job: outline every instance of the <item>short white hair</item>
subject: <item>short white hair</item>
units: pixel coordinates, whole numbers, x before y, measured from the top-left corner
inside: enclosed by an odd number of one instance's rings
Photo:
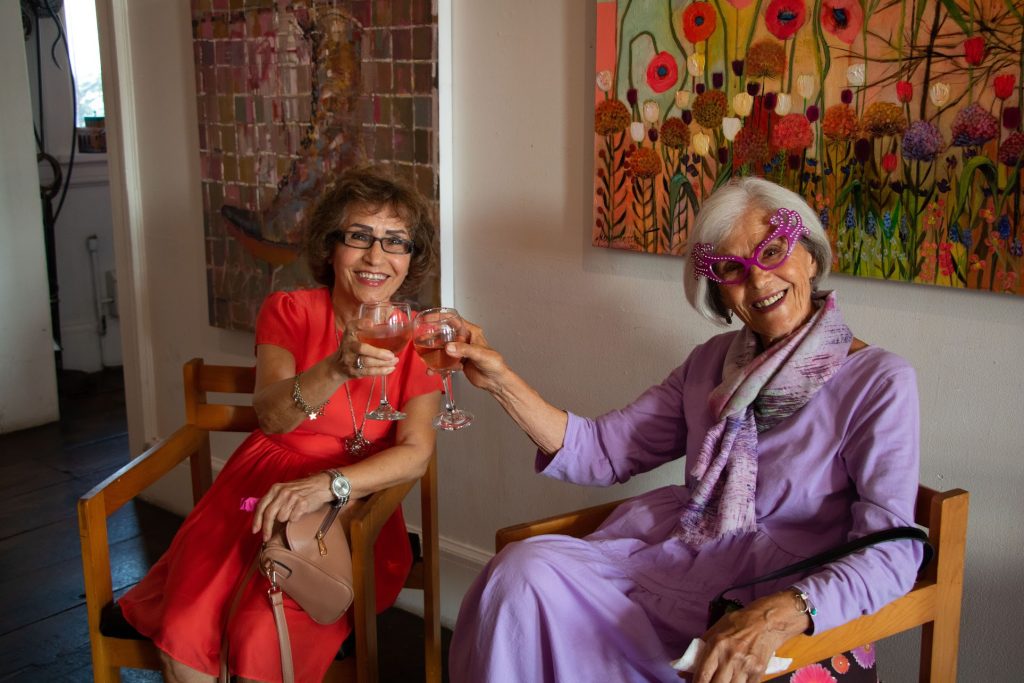
[[[716,190],[702,205],[690,232],[687,256],[684,267],[684,286],[687,299],[692,307],[709,320],[721,325],[728,325],[731,320],[730,313],[722,301],[718,284],[696,275],[693,260],[693,246],[698,243],[709,243],[713,249],[730,235],[744,215],[751,209],[759,209],[771,214],[783,207],[796,211],[809,232],[800,241],[817,265],[815,276],[811,280],[812,289],[816,289],[826,279],[831,267],[832,255],[829,239],[818,216],[802,197],[784,187],[755,176],[750,176],[733,180]]]

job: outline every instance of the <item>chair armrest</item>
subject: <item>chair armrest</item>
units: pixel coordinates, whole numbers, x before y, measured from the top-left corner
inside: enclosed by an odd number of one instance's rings
[[[613,510],[628,499],[623,499],[535,521],[502,528],[497,531],[495,543],[496,551],[500,552],[507,544],[534,536],[545,534],[559,534],[580,537],[590,534],[607,519]]]

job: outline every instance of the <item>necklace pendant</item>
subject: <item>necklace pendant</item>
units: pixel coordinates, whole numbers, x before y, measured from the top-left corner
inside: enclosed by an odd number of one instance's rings
[[[357,431],[353,436],[346,438],[344,442],[346,450],[351,457],[359,459],[365,457],[369,448],[372,446],[371,442],[364,437],[361,431]]]
[[[307,416],[310,421],[314,421],[319,417],[318,413],[314,412],[311,412],[307,413]]]

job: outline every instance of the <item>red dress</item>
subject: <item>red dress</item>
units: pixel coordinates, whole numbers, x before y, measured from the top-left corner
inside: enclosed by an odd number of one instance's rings
[[[306,420],[290,433],[270,436],[257,429],[235,451],[206,494],[184,522],[168,550],[142,580],[118,601],[127,620],[171,657],[199,671],[217,676],[224,622],[237,585],[259,550],[261,538],[251,532],[252,513],[240,510],[241,499],[264,496],[272,484],[301,478],[325,469],[352,464],[342,442],[355,432],[348,399],[342,386],[333,396],[323,415],[314,421]],[[272,293],[264,303],[257,321],[256,343],[279,345],[292,353],[299,373],[338,349],[329,290],[319,289]],[[271,610],[266,600],[267,580],[258,574],[251,580],[228,630],[231,674],[264,681],[281,680],[279,649]],[[284,597],[297,681],[320,681],[352,627],[349,615],[332,625],[320,625],[310,619],[295,602]],[[384,526],[375,545],[377,612],[392,606],[411,568],[411,552],[400,507]],[[426,368],[409,343],[400,355],[398,367],[388,378],[388,398],[397,408],[413,397],[440,390],[439,377],[426,374]],[[367,404],[374,406],[380,395],[379,381],[370,397],[371,378],[348,381],[357,423],[362,423]],[[374,453],[394,445],[396,422],[366,420],[364,431]]]

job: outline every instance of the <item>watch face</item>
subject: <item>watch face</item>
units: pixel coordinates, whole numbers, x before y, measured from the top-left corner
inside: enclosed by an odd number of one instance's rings
[[[332,480],[331,487],[332,491],[336,498],[341,498],[349,495],[351,487],[349,480],[343,476],[339,476]]]

